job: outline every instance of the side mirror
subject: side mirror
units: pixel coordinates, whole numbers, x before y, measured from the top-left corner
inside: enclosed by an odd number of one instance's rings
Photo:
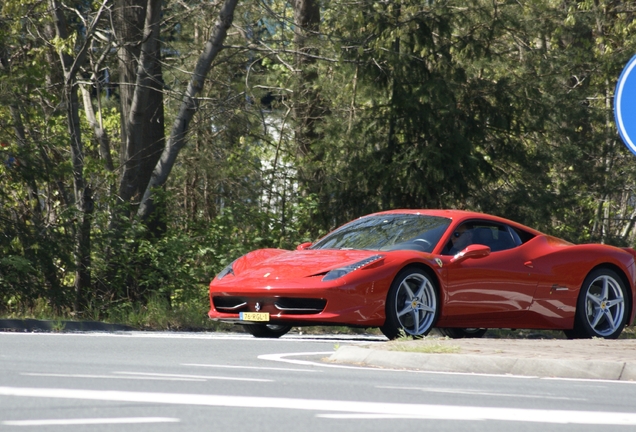
[[[306,242],[297,246],[296,250],[304,250],[308,248],[312,245],[312,242]]]
[[[476,259],[485,257],[489,256],[491,249],[487,246],[479,244],[474,244],[468,246],[464,249],[455,255],[450,261],[452,263],[458,263],[466,260],[467,259]]]

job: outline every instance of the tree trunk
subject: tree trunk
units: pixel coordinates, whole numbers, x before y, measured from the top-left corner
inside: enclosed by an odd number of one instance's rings
[[[296,146],[299,159],[297,166],[300,182],[305,192],[316,193],[320,191],[322,186],[323,174],[320,164],[323,158],[322,151],[316,147],[316,142],[322,137],[317,131],[317,125],[323,115],[319,93],[316,89],[318,74],[314,67],[318,49],[309,41],[318,34],[320,23],[320,6],[318,0],[293,0],[295,29],[294,40],[296,51],[295,65],[297,77],[294,99],[294,115],[296,126],[295,134]]]
[[[77,221],[74,226],[75,236],[74,258],[75,262],[75,293],[74,310],[79,313],[83,305],[83,296],[91,284],[90,264],[91,240],[91,226],[93,211],[93,201],[91,189],[86,183],[83,175],[84,163],[84,158],[79,113],[79,101],[76,75],[84,61],[88,48],[88,43],[104,8],[103,3],[90,27],[86,29],[85,42],[77,52],[77,56],[73,58],[61,48],[59,52],[60,60],[64,72],[63,93],[66,110],[72,162],[75,203],[78,212]],[[53,18],[57,38],[61,40],[68,40],[69,36],[65,16],[57,0],[50,0],[50,12]]]
[[[122,124],[122,143],[121,156],[122,174],[119,190],[119,199],[125,203],[138,203],[150,179],[151,175],[165,145],[164,122],[163,85],[160,55],[159,27],[161,14],[161,2],[156,0],[119,0],[118,4],[118,29],[123,42],[119,51],[120,61],[119,65]],[[150,228],[155,233],[163,230],[158,220]]]
[[[199,58],[190,82],[182,100],[181,107],[172,127],[170,136],[155,167],[138,209],[137,216],[146,221],[152,216],[156,209],[154,194],[155,190],[164,186],[179,153],[186,143],[186,137],[189,129],[189,125],[198,107],[197,96],[202,90],[205,78],[210,71],[212,62],[223,48],[223,44],[233,20],[234,10],[238,0],[225,0],[214,28],[209,39],[206,43],[205,47]]]
[[[104,162],[106,169],[110,172],[114,172],[114,166],[110,151],[110,140],[108,135],[96,118],[93,108],[89,90],[83,85],[79,85],[82,93],[83,103],[86,119],[93,129],[96,138],[99,144],[99,152],[100,156]]]

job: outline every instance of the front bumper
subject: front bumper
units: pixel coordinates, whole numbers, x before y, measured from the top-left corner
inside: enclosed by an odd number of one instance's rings
[[[377,281],[364,281],[351,284],[341,281],[329,285],[319,281],[320,287],[312,286],[311,281],[303,286],[292,284],[285,286],[272,286],[248,289],[237,289],[235,284],[213,282],[210,286],[210,310],[208,315],[211,319],[226,322],[249,324],[254,322],[240,320],[240,313],[257,312],[269,314],[269,323],[295,325],[343,325],[376,327],[384,324],[385,316],[386,287],[382,288]]]

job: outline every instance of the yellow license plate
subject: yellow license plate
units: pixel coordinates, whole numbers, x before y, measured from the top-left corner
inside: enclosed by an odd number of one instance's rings
[[[265,321],[269,321],[269,313],[265,312],[266,313],[260,312],[240,312],[239,315],[239,319],[245,321],[256,321],[260,322]]]

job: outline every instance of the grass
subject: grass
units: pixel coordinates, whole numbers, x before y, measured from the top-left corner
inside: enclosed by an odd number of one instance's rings
[[[155,331],[236,332],[243,332],[243,326],[213,321],[207,315],[209,308],[209,301],[206,297],[202,299],[195,299],[172,304],[165,297],[153,296],[144,304],[134,304],[130,302],[113,303],[106,307],[89,307],[82,315],[78,315],[69,310],[56,312],[45,299],[38,299],[29,307],[15,307],[9,310],[0,311],[0,318],[17,319],[32,319],[53,321],[53,332],[64,332],[64,321],[99,321],[112,324],[124,325],[139,330]],[[380,330],[373,328],[352,328],[344,326],[312,326],[308,327],[294,327],[291,333],[300,334],[351,335],[381,335]]]
[[[72,317],[72,313],[67,310],[57,312],[46,300],[40,298],[35,300],[31,306],[29,307],[14,308],[2,314],[2,317],[12,319],[27,319],[50,320],[59,321],[69,319]]]
[[[52,332],[59,333],[64,332],[66,324],[61,320],[54,320],[51,330]]]
[[[506,329],[489,329],[484,337],[487,338],[512,339],[566,339],[565,334],[559,330],[545,330],[523,329],[516,330]],[[625,328],[618,339],[636,339],[636,326],[630,326]]]
[[[388,342],[387,345],[388,350],[392,351],[420,353],[437,354],[459,353],[462,349],[458,346],[440,342],[440,339],[433,339],[423,338],[425,339],[413,340],[399,340]]]
[[[385,343],[383,349],[391,351],[436,354],[459,353],[461,349],[459,346],[444,342],[452,340],[447,337],[441,337],[437,331],[434,331],[430,334],[422,338],[414,338],[408,335],[402,330],[399,337],[396,339]]]
[[[144,305],[128,303],[111,304],[107,307],[90,307],[81,317],[68,310],[56,311],[43,299],[38,299],[28,308],[16,308],[0,312],[0,318],[52,320],[56,322],[55,331],[64,331],[63,321],[99,321],[115,324],[126,325],[135,329],[161,331],[169,330],[176,331],[242,331],[242,326],[211,321],[207,316],[209,305],[207,297],[171,304],[167,298],[156,296],[150,298]],[[532,330],[490,329],[484,337],[506,339],[565,339],[562,331]],[[367,335],[382,336],[381,332],[375,328],[354,328],[343,326],[312,326],[308,327],[294,327],[291,333],[338,335]],[[424,350],[415,352],[455,352],[445,344],[427,343],[401,346],[400,342],[415,342],[434,341],[435,330],[431,335],[418,341],[413,341],[402,338],[390,343],[395,343],[394,350],[406,350],[405,346],[409,346],[408,350]],[[625,327],[620,339],[636,339],[636,326]]]
[[[518,330],[504,329],[489,329],[484,337],[487,338],[510,339],[565,339],[565,335],[562,331],[546,330],[522,329]]]
[[[111,304],[108,308],[101,308],[89,307],[85,313],[79,315],[69,310],[56,311],[43,299],[36,300],[30,307],[16,308],[0,314],[0,318],[15,319],[33,319],[50,321],[54,323],[53,331],[64,332],[64,321],[99,321],[107,323],[125,325],[140,330],[204,331],[217,331],[240,329],[239,327],[213,321],[206,316],[209,306],[207,302],[201,301],[184,302],[177,305],[171,305],[167,299],[157,296],[149,299],[144,305],[128,303]]]

